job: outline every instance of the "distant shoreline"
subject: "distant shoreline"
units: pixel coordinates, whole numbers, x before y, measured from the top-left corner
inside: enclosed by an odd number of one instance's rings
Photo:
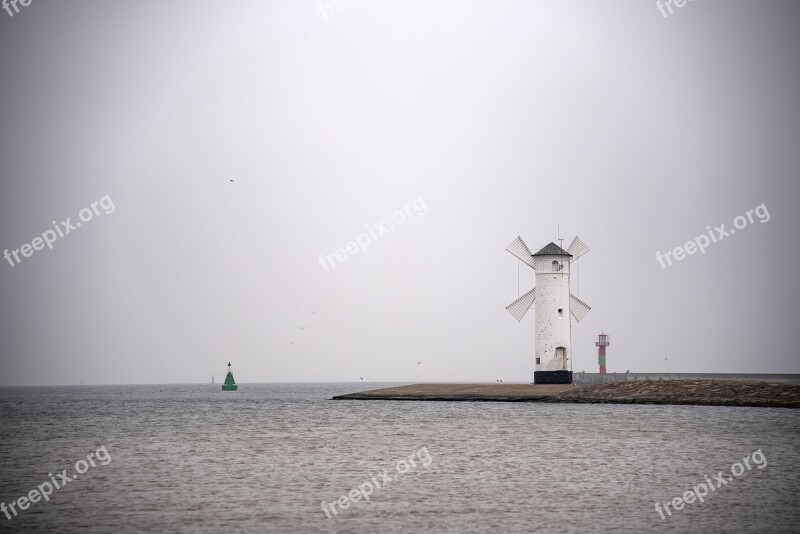
[[[333,400],[374,400],[506,402],[591,403],[685,405],[800,408],[800,385],[792,384],[734,380],[640,380],[636,381],[584,385],[492,384],[419,384],[366,391],[333,397]]]

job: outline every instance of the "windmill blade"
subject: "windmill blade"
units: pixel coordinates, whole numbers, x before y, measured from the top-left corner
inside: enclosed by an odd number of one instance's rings
[[[577,260],[581,256],[590,250],[588,246],[580,240],[579,236],[576,236],[567,250],[567,252],[573,256],[570,260],[570,262]]]
[[[535,262],[531,252],[519,235],[515,240],[506,247],[506,250],[535,270]]]
[[[570,310],[572,314],[578,322],[590,311],[591,307],[570,293]]]
[[[534,288],[526,293],[505,308],[519,321],[521,321],[533,302],[535,301],[536,295],[536,288]]]

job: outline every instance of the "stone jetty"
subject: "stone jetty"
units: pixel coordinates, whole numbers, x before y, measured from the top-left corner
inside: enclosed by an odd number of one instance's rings
[[[800,385],[794,384],[731,380],[662,380],[656,381],[637,381],[587,385],[509,384],[418,384],[372,390],[333,397],[335,400],[465,401],[595,403],[698,405],[767,407],[800,408]]]

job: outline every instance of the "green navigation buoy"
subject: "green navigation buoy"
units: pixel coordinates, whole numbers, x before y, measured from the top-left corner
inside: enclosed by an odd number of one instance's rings
[[[224,384],[222,386],[222,391],[238,391],[238,386],[235,382],[233,375],[231,371],[231,364],[230,361],[228,365],[229,369],[226,376]]]

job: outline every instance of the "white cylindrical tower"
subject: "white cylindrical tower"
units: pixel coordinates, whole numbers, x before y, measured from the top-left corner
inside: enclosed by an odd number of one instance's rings
[[[552,242],[532,256],[535,260],[536,280],[535,319],[535,362],[534,383],[551,384],[572,384],[572,370],[570,304],[570,285],[569,276],[571,255]]]

